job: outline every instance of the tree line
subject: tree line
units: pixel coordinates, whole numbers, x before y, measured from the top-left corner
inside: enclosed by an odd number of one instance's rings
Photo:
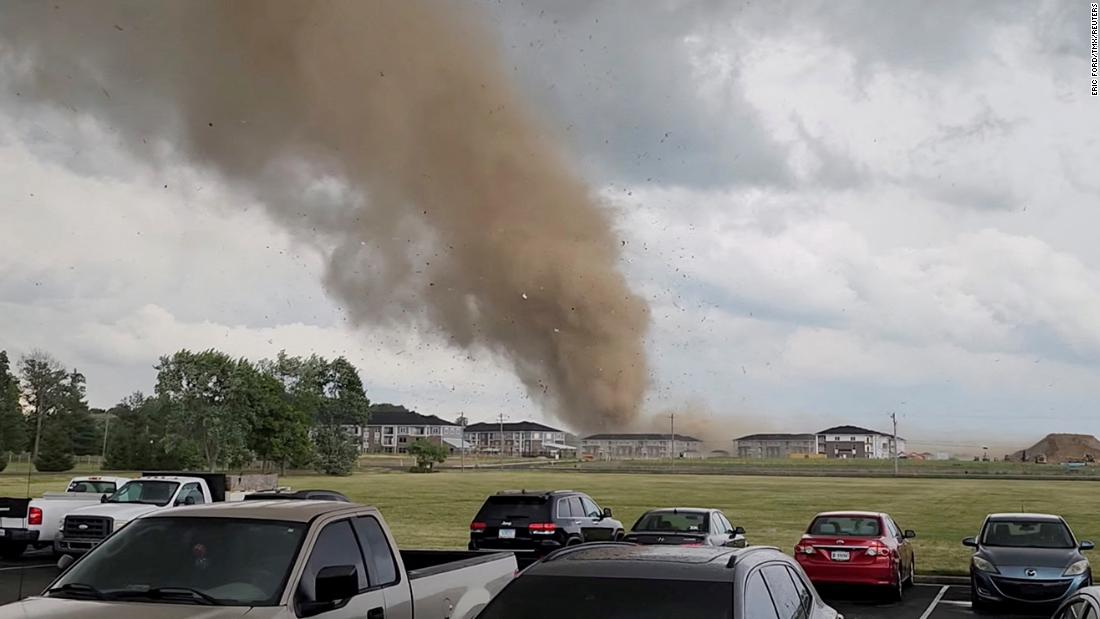
[[[299,357],[280,352],[276,358],[254,362],[212,349],[196,352],[185,349],[159,358],[153,395],[135,392],[107,410],[93,410],[87,405],[85,377],[75,369],[69,370],[46,352],[25,354],[14,368],[5,352],[0,351],[0,469],[7,465],[9,452],[28,452],[38,471],[71,470],[75,455],[104,454],[104,468],[118,470],[173,469],[242,470],[258,462],[265,471],[312,467],[325,474],[350,474],[359,452],[358,439],[345,428],[366,424],[370,405],[356,367],[343,357],[329,360],[319,356]]]

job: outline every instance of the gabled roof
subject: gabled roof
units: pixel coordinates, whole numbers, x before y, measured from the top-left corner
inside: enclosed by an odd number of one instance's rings
[[[407,409],[402,406],[398,406],[387,404],[371,405],[369,414],[368,425],[372,426],[389,425],[428,426],[458,426],[456,424],[433,415],[423,415]]]
[[[825,429],[816,433],[819,435],[829,434],[870,435],[890,436],[890,434],[860,427],[852,425],[842,425]]]
[[[528,431],[545,432],[563,432],[562,430],[550,427],[539,423],[528,421],[521,421],[519,422],[511,422],[503,424],[503,430],[506,432],[524,432]],[[480,432],[485,433],[500,432],[502,424],[481,422],[468,425],[465,430],[468,433],[474,432],[475,433]]]
[[[581,440],[616,440],[631,441],[644,440],[653,441],[664,440],[666,441],[670,439],[670,435],[661,433],[618,433],[616,434],[596,434],[585,437]],[[675,434],[675,440],[683,442],[702,442],[701,440],[687,435]]]
[[[769,441],[792,440],[814,440],[817,436],[813,434],[772,433],[760,433],[743,436],[734,440],[741,441]]]

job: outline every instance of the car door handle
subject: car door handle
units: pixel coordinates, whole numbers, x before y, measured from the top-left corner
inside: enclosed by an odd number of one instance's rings
[[[384,619],[385,613],[385,609],[382,607],[376,607],[369,610],[367,614],[367,619]]]

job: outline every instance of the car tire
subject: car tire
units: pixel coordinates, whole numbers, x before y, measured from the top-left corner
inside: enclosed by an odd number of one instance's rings
[[[20,558],[24,553],[28,545],[27,543],[13,542],[15,543],[10,542],[0,545],[0,558],[7,560],[15,560]]]
[[[887,597],[892,602],[901,602],[904,598],[905,581],[902,572],[900,561],[895,571],[894,581],[890,586]]]
[[[909,567],[908,576],[905,581],[905,587],[912,587],[915,583],[915,556],[911,562]]]

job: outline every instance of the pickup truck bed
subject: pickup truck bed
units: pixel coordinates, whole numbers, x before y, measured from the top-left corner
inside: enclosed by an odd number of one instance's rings
[[[407,573],[418,616],[426,611],[434,616],[449,618],[465,618],[475,616],[515,575],[514,567],[508,570],[501,570],[501,559],[508,557],[511,553],[488,553],[464,551],[424,550],[400,550],[399,553]],[[468,583],[485,582],[474,589]]]

